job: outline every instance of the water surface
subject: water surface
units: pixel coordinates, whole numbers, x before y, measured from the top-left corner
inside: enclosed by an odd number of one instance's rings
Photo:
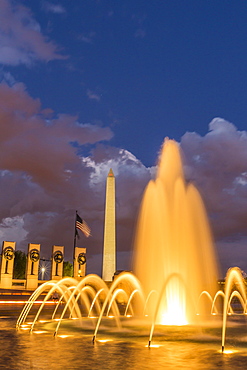
[[[183,335],[175,341],[169,340],[163,340],[156,336],[153,343],[160,344],[159,348],[146,348],[147,339],[142,337],[134,339],[125,335],[123,339],[107,336],[113,340],[105,343],[97,342],[93,345],[91,339],[91,334],[84,335],[77,331],[71,336],[63,338],[59,337],[54,338],[51,330],[42,334],[30,334],[24,330],[16,331],[15,327],[16,319],[12,317],[0,317],[0,369],[41,369],[63,369],[114,370],[139,369],[143,370],[176,369],[222,369],[227,370],[247,368],[247,350],[245,344],[236,346],[232,340],[228,343],[228,348],[239,351],[228,355],[220,353],[220,341],[210,341],[210,337],[201,338],[192,340],[183,340]],[[106,336],[101,333],[100,338]],[[60,334],[65,334],[63,329]]]

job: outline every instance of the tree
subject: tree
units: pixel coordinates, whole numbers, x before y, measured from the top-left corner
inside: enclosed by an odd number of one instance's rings
[[[63,264],[63,276],[65,276],[72,277],[73,275],[73,267],[72,263],[71,263],[68,261],[64,261]]]
[[[27,257],[25,253],[19,250],[16,250],[15,252],[14,265],[13,278],[16,279],[25,279],[26,263]]]

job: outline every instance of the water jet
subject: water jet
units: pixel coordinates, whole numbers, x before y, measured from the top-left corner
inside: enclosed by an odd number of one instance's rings
[[[153,289],[158,292],[158,297],[159,306],[156,315],[156,323],[175,325],[181,325],[195,322],[195,307],[200,293],[204,290],[211,294],[215,294],[218,271],[213,243],[205,209],[200,195],[194,185],[185,181],[179,145],[175,141],[165,139],[160,155],[156,178],[150,181],[144,193],[139,216],[135,242],[134,261],[134,272],[140,281],[146,295]],[[152,317],[156,308],[153,304]]]

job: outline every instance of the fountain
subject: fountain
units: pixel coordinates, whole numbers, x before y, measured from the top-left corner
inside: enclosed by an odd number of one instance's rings
[[[185,182],[178,144],[174,141],[166,139],[161,152],[156,179],[149,182],[144,195],[139,216],[135,246],[134,265],[134,271],[147,295],[152,289],[158,293],[155,297],[160,304],[153,304],[152,315],[154,315],[157,323],[172,325],[184,325],[195,321],[196,302],[202,290],[207,290],[211,294],[215,293],[218,273],[213,245],[205,210],[201,197],[194,185]]]
[[[39,321],[46,304],[56,291],[60,296],[51,315],[52,329],[56,337],[62,322],[77,320],[83,330],[91,333],[93,342],[95,342],[101,323],[104,328],[112,327],[112,317],[121,336],[127,332],[135,338],[149,335],[148,347],[151,346],[155,325],[159,325],[159,332],[168,325],[177,325],[183,333],[182,326],[196,324],[199,312],[201,317],[207,313],[213,318],[217,313],[223,317],[221,328],[222,332],[222,353],[225,348],[226,325],[228,315],[235,314],[232,303],[236,298],[242,307],[242,314],[247,314],[245,283],[241,271],[237,268],[230,269],[226,277],[225,292],[217,289],[218,269],[208,221],[201,197],[194,185],[185,181],[179,147],[175,141],[165,139],[161,152],[156,179],[149,182],[144,194],[139,216],[134,249],[134,273],[124,272],[116,276],[110,287],[97,275],[88,275],[80,280],[65,278],[59,281],[48,281],[36,289],[23,309],[17,322],[17,329],[28,328],[32,333]],[[34,319],[30,324],[25,323],[34,307],[34,304],[42,294],[46,294],[43,302],[33,315]],[[216,307],[220,298],[223,303],[221,311]],[[164,329],[167,335],[168,329]]]

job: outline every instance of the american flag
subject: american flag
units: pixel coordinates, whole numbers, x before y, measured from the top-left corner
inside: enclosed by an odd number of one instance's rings
[[[76,228],[82,231],[86,237],[89,237],[91,234],[91,230],[90,228],[84,220],[82,220],[82,219],[77,213],[76,215]]]

